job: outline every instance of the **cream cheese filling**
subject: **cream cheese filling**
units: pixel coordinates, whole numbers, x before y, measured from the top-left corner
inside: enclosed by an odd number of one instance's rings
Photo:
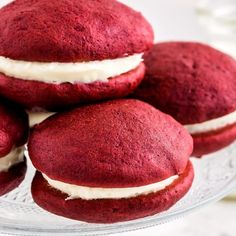
[[[29,121],[30,127],[32,127],[42,122],[49,117],[57,113],[51,112],[35,112],[27,111],[29,117]]]
[[[0,158],[0,172],[4,171],[8,171],[10,167],[24,161],[24,148],[22,147],[17,147],[19,148],[14,148],[9,154],[5,156]]]
[[[132,70],[136,68],[142,61],[142,54],[135,54],[123,58],[84,62],[68,63],[50,62],[52,63],[36,62],[31,62],[18,60],[14,60],[1,56],[0,57],[0,72],[8,76],[20,79],[50,83],[58,84],[68,82],[73,83],[77,82],[86,83],[91,83],[97,81],[107,82],[109,78],[117,76]]]
[[[207,121],[202,123],[187,125],[184,126],[188,131],[190,134],[194,134],[208,132],[213,130],[217,130],[233,124],[236,123],[236,111],[221,117]]]
[[[68,196],[67,200],[80,198],[85,200],[108,199],[113,199],[130,198],[157,192],[164,189],[171,184],[180,176],[176,175],[162,181],[152,184],[138,187],[120,188],[106,188],[88,187],[75,185],[66,183],[51,179],[46,175],[42,173],[43,176],[51,187],[61,191],[63,193],[67,194]]]

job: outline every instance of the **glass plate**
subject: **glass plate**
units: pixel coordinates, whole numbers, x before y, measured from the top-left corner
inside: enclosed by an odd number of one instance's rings
[[[17,189],[6,195],[0,198],[0,233],[15,235],[73,235],[96,235],[121,232],[139,229],[165,223],[173,219],[180,217],[189,212],[204,205],[222,198],[236,187],[236,142],[227,148],[211,155],[201,160],[195,159],[192,160],[195,168],[195,178],[193,186],[188,194],[172,208],[165,212],[149,217],[124,223],[106,225],[96,224],[90,224],[67,219],[53,215],[39,208],[33,201],[30,192],[30,184],[34,173],[34,169],[28,159],[29,166],[25,181]]]

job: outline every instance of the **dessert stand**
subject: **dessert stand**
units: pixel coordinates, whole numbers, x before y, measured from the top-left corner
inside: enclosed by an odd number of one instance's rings
[[[76,221],[56,216],[45,211],[38,207],[33,201],[30,192],[30,184],[35,171],[28,158],[28,169],[25,180],[18,188],[6,195],[0,198],[0,233],[14,235],[68,235],[96,235],[107,234],[130,231],[153,226],[165,223],[183,216],[209,203],[219,200],[231,192],[236,186],[236,142],[225,149],[210,155],[202,159],[191,158],[195,168],[195,179],[192,187],[188,194],[173,207],[165,212],[149,217],[132,221],[114,224],[90,224]]]

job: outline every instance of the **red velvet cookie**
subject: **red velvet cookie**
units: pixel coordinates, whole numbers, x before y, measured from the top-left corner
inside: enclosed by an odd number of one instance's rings
[[[138,85],[143,77],[144,69],[140,55],[152,47],[154,37],[152,28],[141,14],[115,0],[50,0],[17,0],[0,9],[0,93],[5,96],[23,105],[28,108],[37,107],[54,110],[70,105],[111,98],[126,96]],[[17,70],[17,66],[22,70]]]
[[[183,127],[173,119],[149,105],[140,101],[124,99],[86,106],[52,116],[33,128],[29,141],[29,154],[33,164],[39,172],[43,173],[44,177],[38,172],[32,185],[32,195],[38,205],[51,212],[70,218],[91,222],[106,223],[129,220],[154,214],[167,209],[181,198],[188,190],[191,185],[193,177],[193,171],[189,159],[192,149],[192,138]],[[71,200],[75,196],[61,190],[49,181],[51,181],[67,185],[71,188],[86,188],[79,192],[94,190],[94,195],[91,200],[90,192],[86,197],[80,195]],[[133,195],[123,196],[128,187],[133,191],[153,184],[162,185],[162,189],[150,190]],[[123,193],[118,197],[110,196],[117,191]],[[96,194],[97,189],[103,190],[99,198]],[[174,176],[174,180],[165,185],[164,183]],[[108,193],[108,197],[103,195],[104,191]]]
[[[0,172],[0,196],[1,196],[13,190],[19,186],[21,184],[25,177],[27,167],[26,166],[26,159],[24,159],[24,161],[16,165],[13,165],[8,171],[4,171]]]
[[[23,150],[22,146],[26,143],[28,135],[28,117],[24,110],[16,105],[5,100],[1,99],[0,108],[0,196],[12,190],[18,186],[24,178],[26,169],[26,163],[24,159]]]
[[[146,76],[144,80],[132,96],[133,97],[147,102],[164,112],[172,116],[186,127],[193,136],[195,146],[193,155],[200,156],[220,149],[233,142],[236,138],[236,132],[235,128],[236,120],[236,63],[234,59],[227,55],[209,46],[203,44],[190,42],[169,42],[165,43],[156,44],[151,51],[146,54],[144,58],[147,69]]]
[[[24,110],[20,107],[17,105],[2,98],[0,98],[1,99],[0,106],[0,158],[3,156],[7,155],[14,147],[19,147],[23,146],[26,142],[28,137],[28,116]]]

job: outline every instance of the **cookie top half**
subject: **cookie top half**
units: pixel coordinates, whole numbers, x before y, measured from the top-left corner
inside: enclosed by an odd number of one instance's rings
[[[152,28],[142,15],[121,3],[114,0],[39,0],[17,0],[0,9],[0,55],[9,58],[17,60],[45,62],[71,62],[90,61],[119,58],[139,53],[142,53],[152,46],[154,37]]]
[[[99,187],[128,187],[141,186],[161,181],[169,177],[183,173],[187,165],[188,160],[193,148],[192,139],[185,129],[171,117],[159,111],[153,107],[141,101],[129,99],[120,99],[82,107],[63,113],[52,116],[34,128],[29,141],[29,153],[32,161],[37,170],[55,180],[82,186]]]
[[[193,42],[169,42],[156,44],[151,51],[145,54],[145,62],[147,69],[146,77],[134,94],[134,97],[147,102],[153,105],[157,108],[171,115],[182,124],[190,124],[199,123],[220,117],[235,111],[236,109],[236,61],[229,56],[207,45]]]

